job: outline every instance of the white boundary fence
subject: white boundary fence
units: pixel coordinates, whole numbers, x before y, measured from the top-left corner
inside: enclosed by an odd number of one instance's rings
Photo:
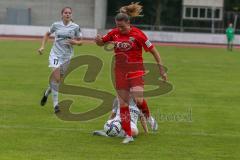
[[[162,42],[166,42],[185,43],[191,43],[210,44],[226,44],[227,42],[226,35],[224,34],[214,34],[198,33],[194,33],[168,32],[163,32],[149,31],[144,32],[146,33],[151,41]],[[240,45],[240,38],[239,36],[235,36],[234,44]]]
[[[145,31],[145,32],[151,41],[158,42],[182,43],[189,43],[210,44],[226,44],[226,38],[225,34],[215,34],[195,33],[189,33],[173,32],[153,31]],[[50,27],[34,26],[28,26],[4,25],[0,25],[0,36],[28,36],[33,37],[31,36],[38,37],[43,36],[49,28]],[[93,39],[96,35],[98,31],[96,29],[82,28],[83,36],[83,38],[88,39]],[[240,43],[240,37],[236,35],[234,43],[235,44],[239,45]]]
[[[44,35],[49,29],[49,27],[35,26],[29,26],[11,25],[0,25],[0,36],[22,36],[39,37]],[[97,30],[95,29],[81,28],[81,29],[83,33],[83,38],[90,39],[92,39],[97,34]]]

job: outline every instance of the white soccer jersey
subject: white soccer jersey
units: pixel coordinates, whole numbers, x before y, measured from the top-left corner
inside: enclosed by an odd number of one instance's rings
[[[76,24],[70,21],[68,25],[63,25],[65,24],[61,21],[60,21],[58,22],[53,23],[49,30],[50,33],[55,33],[55,40],[50,54],[55,56],[59,58],[70,58],[73,54],[73,47],[72,45],[67,43],[67,39],[68,40],[76,38],[80,38],[82,35],[79,25]]]
[[[138,119],[141,113],[137,106],[133,100],[134,99],[130,99],[129,108],[131,118],[131,122],[132,122],[137,126]],[[121,119],[120,116],[120,107],[117,97],[114,101],[113,105],[113,109],[112,112],[115,113],[116,113],[116,117],[114,118]]]

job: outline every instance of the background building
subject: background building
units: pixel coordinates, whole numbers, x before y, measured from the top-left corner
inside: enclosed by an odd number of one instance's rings
[[[238,34],[240,26],[238,22],[240,21],[240,4],[239,0],[137,0],[144,6],[143,11],[144,17],[132,19],[132,23],[139,28],[146,30],[162,31],[185,32],[212,33],[224,33],[227,26],[230,22],[234,23]],[[0,24],[26,25],[41,26],[49,26],[52,22],[60,19],[60,12],[63,7],[68,6],[72,7],[74,21],[84,28],[108,29],[114,27],[114,18],[119,8],[122,6],[130,4],[133,0],[40,0],[0,0]]]
[[[213,32],[218,33],[224,33],[228,23],[232,22],[232,24],[235,20],[236,15],[238,15],[236,25],[236,29],[240,28],[239,22],[240,4],[240,0],[139,0],[144,7],[143,10],[144,18],[137,18],[133,20],[133,23],[139,27],[148,30],[166,31],[183,32],[194,32],[209,33]],[[122,6],[131,3],[132,0],[108,0],[108,4],[107,23],[106,27],[110,28],[115,25],[112,23],[117,10]],[[213,9],[215,10],[213,14]]]
[[[95,28],[105,28],[105,24],[106,20],[105,21],[107,11],[106,6],[107,8],[107,0],[50,0],[0,0],[0,24],[14,24],[25,25],[44,26],[48,26],[55,21],[59,20],[61,17],[61,9],[66,6],[72,7],[73,11],[73,15],[74,21],[82,27]]]

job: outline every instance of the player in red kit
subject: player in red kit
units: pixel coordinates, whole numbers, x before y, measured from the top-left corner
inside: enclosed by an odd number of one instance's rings
[[[130,118],[129,107],[129,101],[130,97],[133,97],[138,107],[144,114],[148,121],[151,125],[152,129],[157,129],[157,124],[153,118],[150,114],[148,106],[146,100],[143,98],[144,84],[143,76],[145,75],[142,55],[142,47],[147,52],[151,53],[155,59],[159,67],[161,77],[162,77],[165,82],[167,79],[167,75],[164,70],[159,53],[152,43],[148,39],[146,35],[139,29],[130,25],[130,18],[135,16],[139,16],[141,12],[141,6],[137,3],[120,8],[120,11],[115,18],[115,22],[117,27],[113,29],[107,34],[105,36],[97,35],[95,41],[97,45],[102,46],[106,43],[110,42],[114,44],[115,60],[115,66],[114,70],[115,78],[115,85],[119,100],[120,104],[120,115],[123,129],[127,136],[124,138],[123,143],[128,143],[134,140],[131,134]]]

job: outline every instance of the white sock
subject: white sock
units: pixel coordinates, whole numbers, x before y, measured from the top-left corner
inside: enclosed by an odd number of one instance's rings
[[[54,108],[57,104],[58,106],[58,93],[59,83],[53,82],[51,82],[51,86],[52,96],[53,102],[53,106]]]
[[[124,138],[126,135],[124,130],[122,128],[120,132],[117,136],[117,137]]]
[[[51,92],[51,87],[48,86],[48,87],[44,94],[46,95],[44,96],[48,96]]]

